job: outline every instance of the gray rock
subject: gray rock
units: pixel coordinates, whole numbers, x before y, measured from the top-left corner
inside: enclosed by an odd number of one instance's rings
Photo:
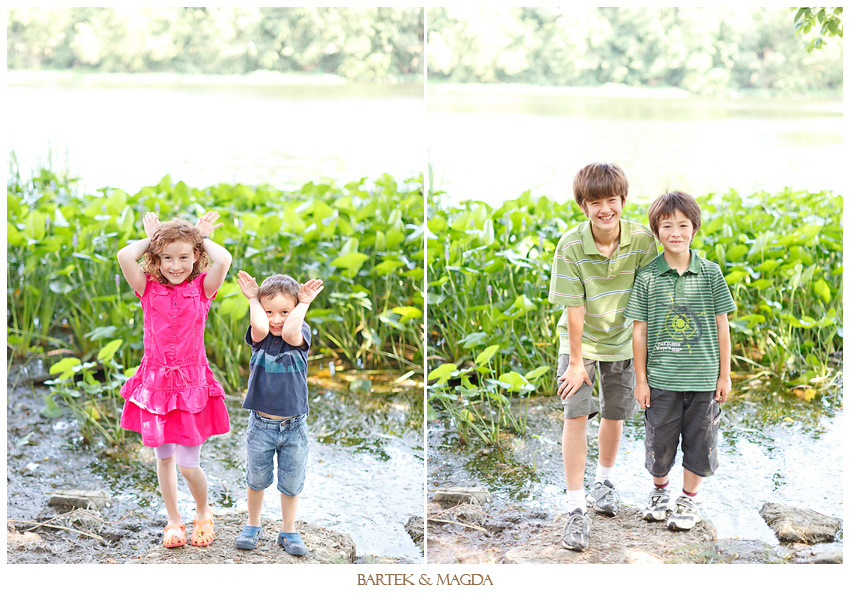
[[[65,490],[60,492],[50,493],[50,498],[48,502],[49,506],[68,509],[73,508],[95,510],[100,510],[110,506],[111,502],[109,495],[104,491],[74,490]]]
[[[821,554],[811,558],[807,563],[824,564],[843,564],[843,551],[836,551]]]
[[[483,487],[451,487],[437,490],[433,498],[433,502],[439,502],[445,505],[454,505],[462,503],[468,503],[474,506],[482,506],[487,502],[491,501],[492,497],[488,490]]]
[[[420,545],[424,539],[424,521],[422,517],[410,517],[404,527],[408,534],[416,545]]]
[[[834,540],[836,535],[841,528],[841,520],[807,509],[786,506],[774,503],[764,503],[759,511],[761,516],[780,541],[785,542],[801,542],[809,544]]]

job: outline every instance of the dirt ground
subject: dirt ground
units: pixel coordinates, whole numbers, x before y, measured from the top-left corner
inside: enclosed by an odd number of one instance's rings
[[[306,557],[291,557],[276,542],[280,521],[263,519],[264,535],[256,551],[243,551],[235,548],[234,541],[245,521],[245,515],[214,508],[216,540],[209,548],[185,546],[166,550],[161,543],[165,519],[152,504],[159,503],[155,475],[148,479],[138,474],[153,474],[147,465],[141,473],[137,460],[128,457],[123,464],[126,485],[115,485],[116,478],[98,472],[97,450],[81,447],[79,433],[71,416],[49,419],[39,413],[44,404],[41,390],[34,391],[28,386],[6,387],[11,394],[7,400],[7,563],[279,563],[406,563],[410,561],[371,557],[357,558],[352,537],[304,522],[295,523],[310,551]],[[74,490],[103,493],[106,503],[84,512],[49,504],[51,494]],[[138,485],[149,487],[138,491],[129,499],[127,495]],[[211,460],[208,474],[217,472]],[[190,535],[192,520],[184,520]],[[228,495],[214,495],[219,499],[226,499]],[[415,528],[409,530],[415,541]]]
[[[437,515],[444,509],[438,504],[429,503],[428,548],[428,563],[632,563],[697,562],[694,557],[706,557],[706,549],[710,550],[716,535],[714,526],[708,521],[701,522],[689,532],[669,532],[663,523],[651,523],[642,520],[638,508],[622,508],[614,518],[590,513],[590,547],[581,553],[561,547],[561,533],[566,521],[566,513],[551,515],[538,510],[528,511],[513,507],[498,512],[457,516],[460,522],[479,529],[438,521],[434,518],[456,518],[456,516]]]

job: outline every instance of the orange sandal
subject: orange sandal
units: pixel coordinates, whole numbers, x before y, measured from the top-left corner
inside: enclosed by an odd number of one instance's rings
[[[199,520],[196,518],[193,523],[193,527],[191,537],[191,542],[193,546],[209,546],[215,539],[214,525],[212,517],[207,520]]]
[[[182,523],[177,524],[169,524],[165,526],[163,537],[163,545],[167,548],[172,548],[186,545],[187,541],[185,529],[185,525]]]

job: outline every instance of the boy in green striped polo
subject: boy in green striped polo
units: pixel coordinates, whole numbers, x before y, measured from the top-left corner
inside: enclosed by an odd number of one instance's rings
[[[558,243],[553,263],[549,295],[550,302],[566,306],[557,326],[559,338],[558,394],[561,398],[565,417],[562,446],[567,492],[568,517],[561,544],[566,548],[581,551],[588,547],[588,525],[584,486],[587,446],[586,429],[588,419],[599,413],[599,459],[589,501],[595,512],[611,516],[617,513],[617,498],[611,477],[621,438],[623,421],[636,413],[632,359],[631,322],[625,319],[624,310],[638,270],[656,258],[657,250],[652,233],[644,226],[620,218],[628,193],[628,182],[623,170],[614,164],[593,163],[579,170],[573,181],[574,198],[588,219],[563,235]],[[598,365],[601,389],[598,408],[592,397],[592,385]]]
[[[730,389],[731,343],[727,315],[737,309],[718,265],[700,257],[689,246],[701,223],[700,209],[693,197],[679,190],[661,195],[650,207],[648,216],[651,229],[665,249],[653,262],[639,272],[624,315],[633,320],[634,367],[636,375],[635,398],[645,410],[645,429],[646,467],[655,480],[643,518],[650,521],[664,521],[668,509],[672,509],[666,527],[672,530],[689,530],[702,519],[695,499],[702,479],[713,474],[718,465],[716,444],[721,413],[719,404],[726,401]],[[684,476],[682,495],[671,505],[669,474],[674,462],[680,436],[682,444]]]

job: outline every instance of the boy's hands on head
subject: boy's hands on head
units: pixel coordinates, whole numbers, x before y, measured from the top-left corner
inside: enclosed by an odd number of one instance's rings
[[[312,279],[300,285],[300,290],[297,297],[299,304],[302,303],[309,305],[323,289],[323,281],[318,279]]]
[[[219,214],[216,212],[205,212],[199,219],[195,226],[201,234],[203,236],[209,236],[213,230],[223,225],[223,223],[214,224],[214,222],[219,218]]]
[[[259,289],[256,279],[250,276],[247,272],[240,270],[237,276],[237,281],[244,296],[249,300],[257,298]]]
[[[149,212],[145,214],[143,219],[143,223],[146,234],[149,239],[153,236],[156,231],[160,229],[161,223],[158,219],[157,213]]]
[[[557,393],[562,399],[569,398],[577,392],[584,383],[591,386],[591,382],[584,367],[583,363],[574,365],[571,363],[563,374],[558,378],[559,386]]]

